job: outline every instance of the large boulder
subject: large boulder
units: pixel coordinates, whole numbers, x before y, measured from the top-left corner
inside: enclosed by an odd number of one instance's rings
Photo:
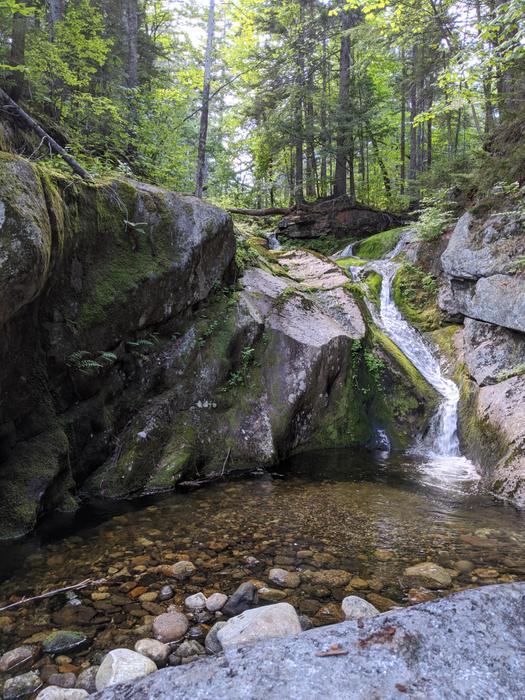
[[[210,657],[197,664],[163,670],[138,682],[97,694],[92,700],[139,700],[149,697],[159,700],[170,700],[175,697],[190,697],[194,700],[206,700],[210,697],[261,700],[312,698],[367,700],[371,698],[412,698],[469,700],[473,698],[518,698],[523,696],[523,648],[525,644],[524,582],[465,591],[440,600],[390,612],[361,622],[349,621],[308,631],[296,636],[225,649],[225,657]],[[322,656],[331,650],[343,652],[338,656]]]
[[[479,387],[496,383],[503,380],[517,368],[522,367],[525,371],[525,336],[518,332],[509,330],[500,326],[479,321],[465,317],[464,328],[464,337],[465,359],[469,373]]]
[[[466,213],[457,222],[447,247],[441,257],[442,267],[450,282],[450,291],[441,296],[441,302],[447,312],[453,314],[459,313],[486,322],[525,332],[525,278],[519,265],[519,258],[525,254],[525,233],[519,216],[511,213],[494,215],[481,222],[476,220],[470,213]]]

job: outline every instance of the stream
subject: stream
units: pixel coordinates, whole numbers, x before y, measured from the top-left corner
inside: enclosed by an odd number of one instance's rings
[[[380,310],[372,309],[377,322],[444,398],[426,435],[408,452],[339,449],[308,453],[288,459],[276,467],[274,473],[215,484],[187,494],[174,493],[130,503],[93,503],[83,506],[74,516],[50,518],[32,537],[3,547],[0,553],[1,604],[89,579],[110,579],[95,589],[89,588],[0,612],[0,653],[25,641],[41,641],[53,628],[83,631],[92,641],[87,649],[71,654],[69,663],[78,670],[99,661],[103,651],[120,646],[132,646],[139,637],[148,636],[144,626],[171,604],[182,605],[185,597],[199,591],[232,593],[242,581],[253,580],[269,588],[268,571],[274,566],[290,570],[341,569],[349,573],[349,586],[335,587],[303,580],[296,589],[266,593],[265,601],[287,600],[315,626],[341,620],[340,600],[351,592],[365,597],[380,609],[419,602],[421,593],[401,588],[399,581],[405,567],[428,559],[452,570],[452,587],[429,595],[440,596],[469,587],[525,579],[525,532],[522,514],[484,494],[474,466],[460,454],[457,436],[458,387],[442,373],[439,360],[424,338],[403,319],[392,300],[390,283],[396,268],[395,251],[386,259],[367,264],[383,275]],[[196,573],[184,582],[169,581],[157,568],[187,558],[196,565]],[[202,642],[207,626],[195,623],[190,635]],[[164,599],[162,589],[170,582],[173,594]]]

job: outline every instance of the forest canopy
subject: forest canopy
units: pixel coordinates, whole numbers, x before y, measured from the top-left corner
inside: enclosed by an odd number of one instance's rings
[[[316,0],[215,0],[198,2],[157,0],[0,0],[0,84],[50,135],[94,175],[118,172],[181,191],[194,192],[201,162],[201,186],[206,197],[226,206],[281,207],[345,193],[353,200],[396,211],[408,208],[424,197],[443,197],[446,189],[463,182],[474,165],[496,148],[500,126],[523,124],[525,85],[525,0],[354,0],[347,2]],[[53,167],[67,167],[43,145],[23,144],[18,149],[33,160],[52,161]],[[1,118],[9,117],[9,109],[3,106]]]

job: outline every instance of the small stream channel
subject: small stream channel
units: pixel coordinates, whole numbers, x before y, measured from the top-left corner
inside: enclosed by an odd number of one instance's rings
[[[340,449],[304,454],[281,463],[274,474],[213,485],[189,494],[171,494],[134,503],[89,504],[68,521],[50,521],[32,537],[0,551],[1,603],[91,579],[110,578],[108,583],[0,613],[0,653],[28,640],[39,641],[54,628],[83,631],[92,641],[87,649],[71,656],[70,664],[78,670],[99,660],[102,652],[120,645],[132,647],[137,638],[149,635],[141,627],[171,604],[181,605],[186,596],[197,591],[232,593],[242,581],[252,579],[270,587],[268,572],[273,565],[289,570],[341,569],[348,572],[349,585],[335,587],[304,581],[296,589],[270,594],[267,600],[287,599],[316,626],[341,620],[340,599],[352,592],[367,598],[381,609],[418,602],[417,593],[403,589],[399,581],[405,567],[428,559],[452,570],[452,587],[432,594],[439,596],[469,587],[525,579],[525,534],[523,516],[513,508],[495,501],[481,490],[474,467],[459,454],[456,431],[457,413],[457,387],[442,374],[438,360],[423,338],[403,320],[392,301],[389,289],[396,262],[386,260],[372,263],[385,279],[377,320],[444,398],[428,436],[408,452],[372,452],[360,449]],[[157,570],[157,566],[188,558],[196,565],[195,575],[181,583],[175,583]],[[202,642],[207,625],[195,624],[190,633]],[[171,599],[161,600],[160,591],[169,582],[174,589]],[[137,591],[151,593],[144,599]]]

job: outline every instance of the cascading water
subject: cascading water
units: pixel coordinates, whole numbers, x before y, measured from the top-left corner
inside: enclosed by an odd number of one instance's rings
[[[405,320],[395,304],[392,294],[392,280],[399,266],[393,259],[406,244],[411,233],[407,233],[400,240],[395,248],[386,258],[370,263],[363,267],[354,267],[351,271],[354,276],[359,276],[363,270],[374,270],[382,276],[382,282],[379,313],[373,304],[368,304],[375,320],[389,337],[443,398],[424,438],[419,441],[413,449],[424,456],[420,475],[425,482],[440,488],[454,489],[459,488],[463,491],[480,479],[473,464],[460,453],[457,429],[458,418],[459,390],[456,384],[444,376],[438,359],[421,334]]]

